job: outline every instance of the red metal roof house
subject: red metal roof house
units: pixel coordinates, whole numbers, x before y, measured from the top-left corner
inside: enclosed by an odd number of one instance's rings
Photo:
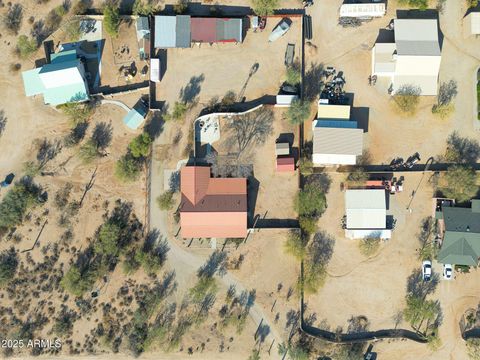
[[[247,236],[247,185],[246,178],[210,178],[210,167],[188,166],[181,170],[181,198],[180,213],[181,235],[184,238],[241,238]]]

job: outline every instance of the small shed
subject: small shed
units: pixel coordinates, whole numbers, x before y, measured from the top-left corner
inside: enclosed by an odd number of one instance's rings
[[[287,157],[277,157],[276,162],[276,171],[279,172],[291,172],[295,171],[295,160],[293,156],[289,156]]]
[[[134,130],[138,129],[143,122],[147,113],[147,110],[145,106],[140,102],[139,104],[130,110],[124,118],[123,121],[126,126],[133,130]]]
[[[290,144],[287,142],[283,143],[276,143],[275,148],[275,152],[276,156],[283,155],[290,155]]]

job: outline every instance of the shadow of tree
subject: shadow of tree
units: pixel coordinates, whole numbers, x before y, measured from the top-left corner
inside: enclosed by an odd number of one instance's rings
[[[112,139],[113,129],[111,123],[101,122],[97,124],[96,125],[92,135],[92,139],[99,150],[105,150],[110,144]]]
[[[186,86],[181,88],[180,93],[180,97],[181,101],[187,104],[195,103],[199,94],[201,90],[201,85],[205,79],[204,73],[198,76],[192,76]]]
[[[439,282],[439,276],[437,273],[433,273],[431,277],[430,281],[424,281],[423,278],[421,269],[417,269],[407,278],[407,293],[409,293],[416,297],[424,299],[428,295],[434,292]]]
[[[318,64],[316,63],[311,63],[309,68],[306,72],[304,76],[303,84],[304,88],[304,96],[306,100],[310,101],[314,100],[318,96],[319,96],[322,90],[323,86],[322,75],[323,77],[324,67],[323,63]]]
[[[4,131],[6,127],[7,121],[7,116],[6,118],[4,110],[0,110],[0,137]]]

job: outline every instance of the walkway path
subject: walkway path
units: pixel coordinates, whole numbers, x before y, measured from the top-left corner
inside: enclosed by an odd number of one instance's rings
[[[117,100],[113,100],[101,99],[101,101],[100,101],[102,105],[105,104],[110,104],[118,106],[125,110],[127,113],[131,110],[127,105],[122,102]]]

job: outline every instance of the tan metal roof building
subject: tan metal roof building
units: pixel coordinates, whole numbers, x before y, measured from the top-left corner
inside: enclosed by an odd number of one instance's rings
[[[344,119],[348,120],[350,117],[350,106],[348,105],[323,104],[319,102],[318,105],[318,110],[317,119]]]
[[[363,129],[347,128],[314,127],[313,132],[313,163],[317,165],[352,165],[356,163],[356,157],[362,154],[363,146]]]

